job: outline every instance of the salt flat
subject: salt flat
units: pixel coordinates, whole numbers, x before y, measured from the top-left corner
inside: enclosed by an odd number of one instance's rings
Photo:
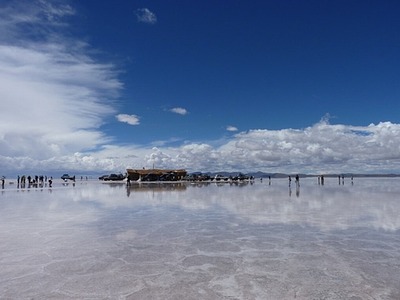
[[[273,179],[271,184],[257,180],[252,184],[195,184],[185,183],[163,184],[133,184],[130,188],[123,184],[92,181],[79,181],[65,185],[57,181],[51,187],[18,189],[13,184],[0,191],[0,299],[400,299],[400,191],[399,178],[356,178],[353,186],[348,178],[343,185],[338,185],[337,179],[327,178],[324,186],[318,185],[315,178],[301,179],[301,188],[289,187],[287,179]]]

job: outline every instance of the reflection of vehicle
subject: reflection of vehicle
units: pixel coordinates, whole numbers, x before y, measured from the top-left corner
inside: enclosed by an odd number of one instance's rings
[[[69,180],[67,179],[71,180],[75,180],[75,176],[71,176],[68,174],[63,174],[61,177],[61,179],[65,180]]]
[[[117,181],[125,179],[125,176],[122,174],[110,174],[110,175],[103,178],[104,181]]]
[[[106,178],[110,175],[103,175],[98,178],[100,180],[105,180],[105,178]]]

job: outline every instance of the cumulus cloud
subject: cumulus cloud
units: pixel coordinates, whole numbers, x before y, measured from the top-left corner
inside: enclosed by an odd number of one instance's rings
[[[367,173],[398,172],[400,168],[400,125],[387,122],[365,126],[332,125],[320,122],[304,129],[287,129],[277,130],[257,129],[238,133],[221,145],[216,147],[209,143],[186,143],[180,146],[172,147],[162,146],[149,148],[144,146],[134,145],[104,145],[95,151],[77,152],[72,155],[66,155],[55,158],[42,159],[27,157],[2,158],[2,168],[11,168],[17,165],[23,166],[27,169],[31,168],[52,170],[71,169],[81,172],[92,171],[123,171],[127,168],[150,168],[154,166],[158,168],[185,168],[190,171],[241,171],[245,172],[254,171],[323,174],[348,172],[355,173]]]
[[[185,108],[178,107],[170,109],[170,113],[171,112],[182,115],[186,115],[188,112]]]
[[[116,117],[118,121],[126,123],[130,125],[138,125],[140,124],[139,117],[137,115],[119,114]]]
[[[150,24],[154,24],[157,22],[157,18],[156,15],[147,8],[140,8],[135,11],[135,13],[137,17],[138,22],[140,22]]]
[[[230,126],[227,126],[226,130],[232,132],[238,131],[238,128],[234,126],[228,125]]]
[[[331,125],[324,120],[304,129],[290,129],[274,130],[260,129],[243,132],[237,134],[221,146],[215,147],[206,143],[192,143],[183,145],[179,147],[159,147],[145,150],[143,148],[140,161],[131,161],[133,164],[151,166],[170,168],[172,167],[203,171],[254,171],[258,170],[268,172],[299,172],[321,174],[349,172],[358,173],[395,172],[400,171],[400,125],[387,122],[365,126]]]

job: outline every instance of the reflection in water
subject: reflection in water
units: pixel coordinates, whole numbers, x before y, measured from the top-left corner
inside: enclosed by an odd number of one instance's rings
[[[395,179],[360,179],[356,185],[349,185],[333,186],[312,184],[312,179],[304,181],[302,194],[300,196],[300,186],[295,187],[296,202],[292,197],[292,187],[289,185],[289,195],[285,194],[284,181],[276,180],[274,185],[259,183],[255,184],[243,183],[187,183],[183,182],[171,183],[132,183],[129,187],[124,183],[101,183],[97,182],[68,185],[62,182],[64,187],[28,189],[22,189],[2,193],[3,198],[18,193],[33,191],[57,192],[57,198],[66,200],[71,199],[78,202],[91,202],[104,207],[137,207],[162,205],[167,206],[177,206],[188,210],[205,209],[210,209],[216,205],[237,216],[255,223],[310,224],[328,230],[358,226],[370,226],[387,230],[398,230],[400,226],[400,219],[395,212],[400,211],[400,202],[398,198],[400,188]],[[33,200],[37,197],[42,198],[43,194],[31,193],[29,199]]]
[[[226,183],[178,183],[168,184],[152,183],[127,185],[119,183],[86,182],[63,186],[59,181],[51,188],[19,189],[4,189],[0,195],[0,299],[39,299],[43,298],[66,299],[213,299],[396,299],[400,292],[398,281],[400,253],[400,202],[398,198],[400,188],[396,179],[358,179],[356,183],[338,186],[336,178],[319,186],[314,179],[302,179],[301,188],[288,187],[286,178],[270,184],[266,182],[238,185]],[[296,197],[290,195],[293,188]]]

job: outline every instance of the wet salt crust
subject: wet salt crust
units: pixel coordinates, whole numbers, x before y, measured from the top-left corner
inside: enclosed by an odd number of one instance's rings
[[[301,187],[289,189],[287,180],[273,180],[271,185],[258,181],[253,184],[232,185],[228,184],[133,184],[129,189],[123,184],[105,184],[93,181],[64,185],[56,181],[52,188],[20,189],[8,187],[0,192],[0,299],[9,299],[400,299],[400,222],[399,179],[356,179],[353,186],[348,182],[339,186],[335,179],[326,179],[323,187],[314,179],[301,179]]]

